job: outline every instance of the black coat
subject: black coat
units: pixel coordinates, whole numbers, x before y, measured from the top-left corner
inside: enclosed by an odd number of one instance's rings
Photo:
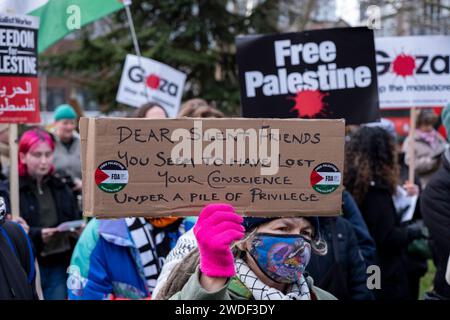
[[[71,255],[71,251],[59,254],[50,255],[44,258],[39,256],[44,246],[41,233],[39,202],[32,190],[32,183],[35,183],[30,177],[20,177],[20,214],[26,221],[30,227],[29,235],[36,249],[36,255],[40,264],[44,266],[52,266],[62,264],[69,264]],[[57,223],[54,227],[64,222],[81,219],[81,213],[78,208],[77,201],[72,191],[68,186],[55,176],[51,176],[46,181],[50,188],[57,213]]]
[[[406,262],[406,254],[408,245],[412,240],[406,228],[401,226],[398,220],[396,211],[391,194],[387,186],[379,182],[371,185],[360,207],[361,211],[371,235],[375,241],[377,249],[377,258],[381,273],[381,289],[375,291],[376,299],[404,299],[410,296],[410,290],[408,282]]]
[[[312,255],[310,262],[307,267],[307,271],[313,278],[316,286],[329,292],[335,296],[340,300],[373,300],[373,295],[367,287],[367,283],[366,264],[359,247],[357,239],[351,223],[342,217],[332,218],[319,217],[320,225],[320,231],[323,238],[327,241],[328,250],[325,256]]]
[[[445,276],[446,269],[450,252],[450,168],[449,155],[450,151],[447,151],[447,156],[444,156],[443,166],[436,172],[423,192],[421,202],[421,210],[424,221],[430,232],[430,243],[433,254],[433,259],[436,266],[436,272],[434,280],[434,290],[440,295],[450,299],[450,285],[446,283]]]
[[[35,281],[34,258],[30,244],[24,231],[15,223],[5,220],[4,224],[0,224],[0,300],[8,300],[12,299],[25,300],[31,300],[38,299],[35,287]]]

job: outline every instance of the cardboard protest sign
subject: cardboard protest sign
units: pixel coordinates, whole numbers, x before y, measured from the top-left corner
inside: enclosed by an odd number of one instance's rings
[[[125,63],[116,99],[118,102],[135,107],[139,107],[148,102],[155,102],[163,106],[170,117],[176,117],[181,103],[186,76],[185,74],[169,66],[155,60],[151,59],[128,54]]]
[[[237,58],[241,91],[242,113],[244,117],[283,118],[344,118],[347,124],[358,124],[375,121],[379,118],[377,83],[373,31],[366,28],[341,28],[293,33],[266,35],[252,35],[237,38]]]
[[[384,37],[375,39],[380,103],[380,108],[438,107],[447,105],[450,101],[450,36],[406,36],[404,37]]]
[[[154,217],[171,215],[176,216],[198,215],[203,206],[212,202],[226,202],[234,206],[239,214],[254,216],[322,215],[336,215],[341,212],[344,148],[344,120],[262,119],[167,119],[81,118],[80,125],[82,153],[84,215],[105,218],[136,216]],[[181,139],[180,132],[185,135]]]
[[[5,123],[40,123],[39,100],[38,64],[37,51],[37,36],[39,25],[39,19],[31,16],[17,15],[8,15],[0,14],[0,122]]]

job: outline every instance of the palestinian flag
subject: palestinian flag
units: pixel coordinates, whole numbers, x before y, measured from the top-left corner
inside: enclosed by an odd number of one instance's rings
[[[40,53],[56,42],[77,29],[73,29],[74,21],[79,15],[80,23],[80,27],[86,25],[120,9],[124,8],[123,2],[129,3],[129,0],[51,0],[2,0],[0,3],[0,12],[8,14],[22,14],[40,17],[40,27],[38,37],[38,52]]]
[[[310,183],[314,190],[322,194],[326,194],[331,193],[339,187],[341,183],[341,174],[338,168],[334,164],[330,163],[321,163],[312,170],[310,177]]]
[[[95,172],[95,181],[98,187],[103,191],[109,193],[115,193],[120,191],[125,188],[128,182],[128,171],[124,165],[118,161],[110,160],[111,161],[106,161],[99,165]]]

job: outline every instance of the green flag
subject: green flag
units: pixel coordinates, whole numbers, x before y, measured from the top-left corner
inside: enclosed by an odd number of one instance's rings
[[[32,10],[26,13],[30,15],[40,17],[40,23],[38,45],[38,52],[40,53],[53,44],[78,28],[101,18],[124,7],[123,1],[117,0],[32,0],[33,4]]]

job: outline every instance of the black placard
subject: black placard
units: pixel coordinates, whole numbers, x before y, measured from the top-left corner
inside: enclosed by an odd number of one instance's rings
[[[347,124],[358,124],[377,121],[379,117],[378,91],[373,31],[364,27],[343,28],[270,35],[254,35],[238,37],[236,41],[241,93],[242,115],[246,117],[267,118],[345,118]]]

